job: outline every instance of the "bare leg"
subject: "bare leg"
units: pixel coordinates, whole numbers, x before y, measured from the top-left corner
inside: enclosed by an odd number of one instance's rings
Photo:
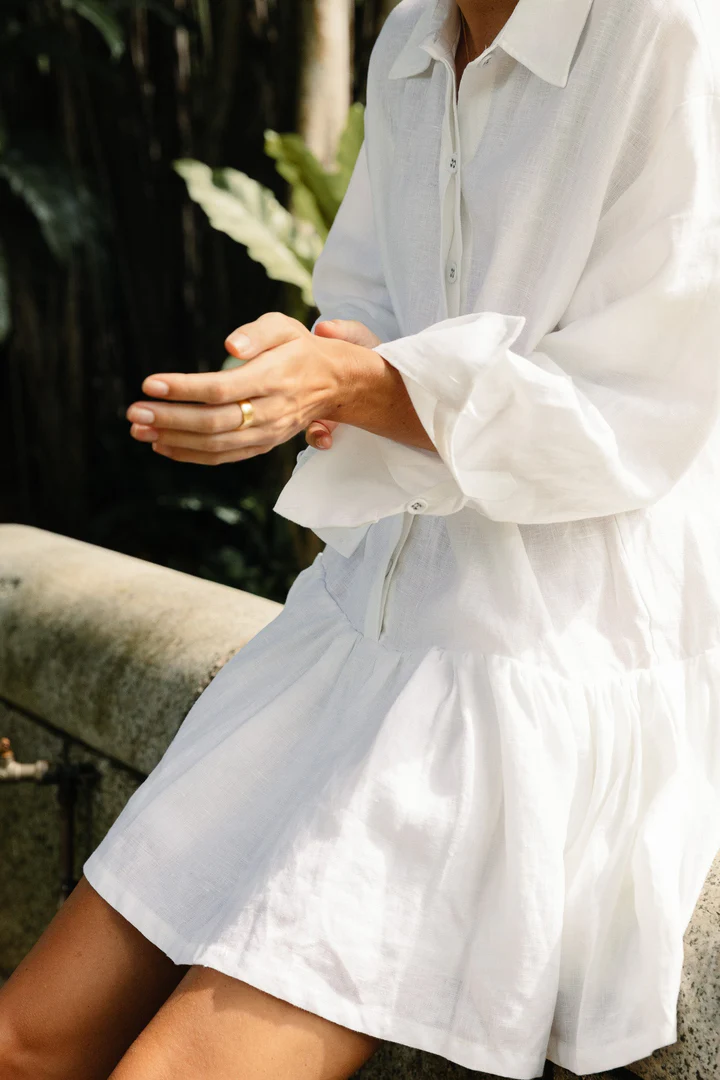
[[[0,990],[0,1076],[5,1080],[104,1080],[189,969],[175,965],[97,894],[83,877],[24,961]]]
[[[245,983],[208,968],[192,967],[182,982],[138,1038],[111,1076],[111,1080],[286,1080],[345,1080],[353,1075],[380,1045],[379,1040],[337,1025],[262,992]]]

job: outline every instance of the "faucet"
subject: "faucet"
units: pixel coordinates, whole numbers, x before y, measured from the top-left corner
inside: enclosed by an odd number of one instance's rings
[[[17,763],[9,738],[0,738],[0,783],[34,781],[40,785],[56,785],[59,822],[61,877],[59,904],[63,903],[78,882],[75,876],[75,807],[80,786],[92,787],[100,780],[101,774],[95,765],[90,762],[73,762],[69,760],[69,740],[65,740],[63,747],[63,759],[51,765],[48,761],[39,760],[32,764]]]
[[[44,760],[39,760],[32,764],[21,764],[17,762],[9,739],[4,737],[0,739],[0,782],[13,782],[32,781],[41,782],[48,772],[50,767],[49,762]]]

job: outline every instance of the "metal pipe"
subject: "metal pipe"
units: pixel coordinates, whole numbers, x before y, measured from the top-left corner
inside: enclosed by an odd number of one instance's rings
[[[0,738],[0,782],[18,782],[31,781],[42,782],[50,768],[49,762],[40,759],[33,764],[21,764],[16,762],[14,753],[9,738]]]
[[[100,777],[100,771],[90,762],[73,763],[69,759],[69,741],[65,741],[63,747],[63,760],[51,766],[49,762],[41,760],[31,764],[17,764],[9,738],[1,738],[0,743],[0,780],[9,783],[32,781],[45,785],[56,785],[59,813],[60,867],[61,879],[59,905],[60,907],[77,883],[75,876],[75,810],[80,786],[96,784]]]

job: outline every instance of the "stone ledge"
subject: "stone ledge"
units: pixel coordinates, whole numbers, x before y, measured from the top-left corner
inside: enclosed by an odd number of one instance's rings
[[[283,609],[281,604],[97,547],[24,526],[0,524],[0,696],[84,740],[95,749],[147,773],[161,757],[196,698],[225,663]]]
[[[653,1055],[628,1066],[629,1071],[645,1080],[720,1080],[720,856],[718,856],[705,883],[704,888],[684,937],[684,968],[678,1008],[678,1041],[657,1051]]]
[[[587,1076],[579,1077],[558,1066],[555,1066],[553,1080],[625,1080],[629,1075],[626,1070],[618,1070]]]
[[[224,664],[283,609],[279,604],[92,546],[26,527],[0,525],[0,696],[36,714],[96,749],[146,773],[161,757],[195,699]],[[685,937],[685,962],[679,1008],[678,1042],[627,1068],[643,1080],[720,1080],[720,855],[710,874]],[[387,1076],[493,1080],[407,1048],[388,1046],[360,1075],[365,1080]],[[622,1069],[585,1080],[619,1080],[629,1074]],[[572,1080],[572,1074],[556,1067],[556,1080]]]

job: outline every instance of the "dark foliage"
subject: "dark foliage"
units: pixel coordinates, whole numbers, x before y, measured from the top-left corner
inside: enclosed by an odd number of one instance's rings
[[[0,0],[0,259],[7,262],[12,329],[0,354],[0,519],[34,524],[280,599],[316,549],[314,537],[279,518],[270,509],[303,444],[302,439],[242,465],[213,469],[167,462],[130,440],[124,412],[151,370],[214,370],[224,359],[222,340],[231,329],[264,311],[286,306],[287,296],[239,247],[210,228],[203,214],[191,204],[171,162],[186,156],[247,171],[284,197],[283,184],[263,150],[264,130],[293,131],[296,125],[301,4],[294,0],[106,0],[83,4],[69,0]],[[380,21],[380,1],[358,4],[357,78],[359,98],[371,45]]]

